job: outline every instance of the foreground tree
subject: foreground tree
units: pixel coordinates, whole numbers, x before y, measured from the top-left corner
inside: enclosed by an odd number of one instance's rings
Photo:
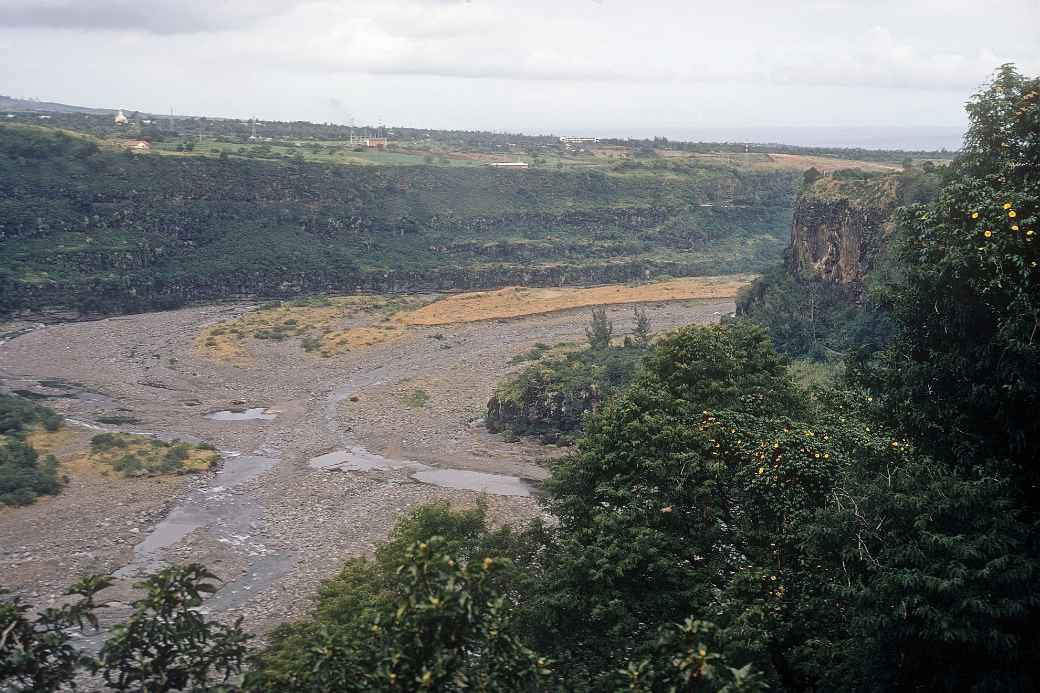
[[[880,292],[897,325],[897,336],[888,350],[852,365],[852,380],[871,388],[881,403],[874,415],[886,420],[920,451],[918,459],[852,483],[844,523],[832,516],[820,528],[859,525],[857,536],[871,551],[855,596],[851,633],[869,646],[858,659],[877,686],[901,690],[1035,690],[1040,683],[1040,590],[1037,586],[1040,551],[1040,303],[1040,79],[1024,77],[1007,64],[967,106],[970,122],[963,152],[947,170],[945,183],[935,203],[907,208],[899,216],[893,253],[901,273]]]
[[[662,339],[645,363],[645,376],[594,416],[578,452],[557,465],[547,485],[547,505],[560,522],[541,565],[544,577],[533,592],[525,617],[538,645],[558,661],[569,690],[602,690],[610,663],[646,652],[659,628],[681,617],[711,614],[722,630],[727,656],[771,671],[770,679],[798,678],[782,624],[783,605],[820,582],[803,574],[796,527],[802,514],[821,504],[833,478],[837,454],[825,437],[784,416],[805,409],[781,359],[772,351],[765,331],[746,322],[727,325],[685,328]],[[791,661],[782,674],[771,661]],[[728,641],[731,626],[743,634]]]
[[[240,629],[240,620],[229,626],[208,621],[196,610],[202,603],[202,594],[216,592],[215,576],[198,563],[164,570],[140,583],[146,595],[133,603],[134,611],[127,623],[117,626],[100,651],[99,663],[104,680],[111,689],[121,691],[145,691],[158,693],[191,689],[195,691],[227,690],[229,686],[213,683],[218,680],[223,684],[240,672],[249,636]]]
[[[96,658],[75,647],[71,638],[73,629],[98,628],[96,595],[113,582],[108,576],[91,576],[78,581],[66,594],[72,599],[62,607],[49,607],[36,612],[17,598],[0,600],[0,690],[43,692],[75,688],[77,677],[83,674],[100,674],[108,689],[157,693],[168,691],[229,691],[237,689],[228,681],[240,671],[249,638],[236,623],[230,626],[209,622],[197,610],[204,593],[215,591],[214,576],[198,564],[168,567],[137,585],[146,595],[133,603],[134,611],[127,622],[116,627]]]
[[[1040,318],[1040,79],[1023,77],[1011,65],[1002,66],[987,89],[976,95],[967,106],[970,122],[963,153],[951,166],[936,203],[908,208],[901,213],[893,251],[902,271],[902,280],[888,284],[882,297],[899,327],[898,339],[879,361],[852,371],[885,401],[892,422],[906,429],[921,447],[937,458],[965,467],[1011,463],[1025,479],[1032,503],[1040,502]]]
[[[98,622],[94,612],[97,605],[94,600],[97,593],[112,583],[110,579],[98,576],[80,580],[66,592],[66,596],[74,599],[62,606],[45,608],[32,615],[31,607],[15,597],[0,599],[0,686],[3,690],[40,692],[55,691],[73,684],[75,677],[83,670],[92,670],[95,664],[92,658],[73,646],[71,633],[78,629],[82,631],[87,625],[97,628]],[[4,590],[0,590],[0,598],[5,596]]]
[[[509,530],[488,530],[484,506],[469,511],[452,511],[445,503],[421,507],[396,527],[390,541],[379,548],[375,560],[355,559],[348,562],[339,576],[324,585],[312,617],[276,630],[271,648],[261,654],[246,686],[258,691],[514,691],[538,690],[551,673],[547,661],[525,646],[513,625],[513,558],[524,556],[524,541]]]

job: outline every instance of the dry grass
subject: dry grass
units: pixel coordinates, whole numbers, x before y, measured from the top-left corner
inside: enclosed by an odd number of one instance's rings
[[[32,446],[40,455],[53,455],[60,460],[71,451],[75,452],[82,451],[89,443],[90,434],[84,431],[65,426],[56,431],[35,430],[26,437],[26,442]]]
[[[279,341],[296,338],[302,350],[325,357],[382,344],[405,336],[413,326],[430,326],[527,316],[590,306],[700,299],[711,300],[734,298],[739,290],[754,280],[754,275],[740,274],[709,277],[697,277],[637,285],[609,285],[586,288],[535,288],[511,287],[495,291],[462,293],[425,304],[422,297],[379,297],[361,296],[332,298],[319,305],[286,304],[255,310],[235,320],[222,322],[205,328],[195,341],[197,351],[208,357],[241,366],[251,365],[254,360],[250,348],[259,341]],[[344,321],[367,319],[364,325],[345,325]]]
[[[446,298],[409,313],[398,316],[404,324],[426,326],[509,318],[553,312],[589,306],[699,299],[723,299],[735,297],[739,290],[755,279],[754,275],[726,275],[713,277],[694,277],[634,286],[622,285],[608,285],[581,289],[567,288],[534,288],[512,287],[496,291],[461,294]]]
[[[251,365],[254,360],[250,347],[260,341],[283,341],[296,338],[303,350],[326,357],[356,348],[363,348],[386,340],[402,328],[390,324],[348,328],[345,321],[377,317],[395,313],[399,309],[420,304],[423,299],[415,297],[349,296],[296,302],[287,302],[254,310],[235,320],[221,322],[205,328],[195,339],[196,349],[204,356],[242,366]]]
[[[795,170],[808,170],[811,166],[824,173],[847,169],[860,169],[866,171],[888,172],[901,170],[901,165],[876,162],[841,159],[830,157],[773,153],[768,155],[772,160],[772,168]]]
[[[219,460],[220,454],[215,450],[188,444],[180,444],[186,450],[187,456],[178,462],[175,470],[161,471],[163,458],[175,445],[160,442],[149,437],[129,434],[114,434],[124,446],[103,451],[91,449],[92,432],[67,426],[53,432],[38,429],[27,436],[27,441],[41,456],[52,455],[60,462],[59,472],[79,478],[111,476],[118,460],[128,455],[135,456],[141,467],[134,473],[119,472],[120,476],[154,476],[184,474],[211,469]]]
[[[106,446],[92,445],[89,451],[70,461],[70,466],[92,467],[104,473],[112,471],[126,477],[156,476],[206,471],[216,465],[220,458],[219,452],[208,446],[201,446],[184,443],[167,443],[147,437],[128,434],[114,433],[103,436],[115,443]],[[102,437],[96,436],[95,441]]]

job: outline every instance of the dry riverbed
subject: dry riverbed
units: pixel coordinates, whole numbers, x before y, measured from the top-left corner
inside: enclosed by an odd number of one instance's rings
[[[564,451],[526,441],[509,443],[485,431],[479,420],[495,383],[518,367],[509,360],[540,342],[582,341],[590,310],[582,308],[491,320],[410,324],[390,339],[323,356],[302,350],[298,340],[245,339],[249,359],[217,358],[198,341],[212,326],[254,320],[256,305],[211,306],[34,328],[0,344],[0,387],[33,392],[70,420],[64,430],[47,441],[70,480],[63,494],[24,508],[0,508],[0,572],[3,585],[39,604],[55,600],[78,575],[95,571],[117,575],[107,621],[123,616],[135,577],[170,562],[197,561],[209,565],[226,583],[205,607],[219,617],[244,616],[246,627],[260,633],[305,611],[320,581],[331,576],[347,557],[370,554],[402,515],[418,504],[442,499],[458,506],[474,505],[486,485],[489,511],[494,523],[519,522],[538,514],[537,485],[548,474],[546,461]],[[216,445],[223,459],[215,471],[183,476],[124,479],[75,462],[97,430],[117,430]],[[644,303],[656,331],[715,320],[734,309],[731,297]],[[618,334],[632,329],[632,306],[618,304],[607,309]],[[385,312],[361,310],[350,316],[351,328],[376,327],[387,319]],[[411,297],[407,302],[413,309],[437,297]],[[332,452],[339,465],[310,462]],[[125,417],[118,425],[97,422],[112,416]]]

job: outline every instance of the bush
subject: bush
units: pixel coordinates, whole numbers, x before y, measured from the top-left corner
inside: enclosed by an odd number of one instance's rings
[[[115,433],[102,433],[96,435],[91,438],[91,450],[94,452],[106,452],[118,448],[125,448],[127,445],[127,439],[122,435]]]
[[[36,404],[23,397],[0,393],[0,435],[20,435],[29,430],[34,424],[39,423],[49,431],[56,431],[61,426],[61,417],[49,408]]]
[[[0,438],[0,504],[13,505],[25,505],[31,503],[40,495],[55,495],[61,490],[61,484],[57,476],[57,462],[54,457],[49,455],[41,461],[35,449],[22,441],[10,438],[5,441]]]

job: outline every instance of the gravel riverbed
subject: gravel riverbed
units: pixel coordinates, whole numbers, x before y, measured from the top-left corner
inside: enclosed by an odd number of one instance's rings
[[[218,471],[191,476],[120,480],[88,469],[62,468],[70,480],[63,494],[23,508],[0,508],[0,584],[38,604],[52,603],[77,576],[94,571],[118,575],[117,584],[103,595],[115,603],[102,614],[109,623],[125,615],[136,576],[168,562],[197,561],[208,565],[225,583],[205,607],[220,618],[243,617],[246,628],[259,634],[304,612],[321,581],[332,576],[347,557],[370,554],[399,518],[415,505],[441,499],[462,507],[476,503],[476,491],[436,486],[415,480],[408,466],[351,471],[312,468],[307,461],[326,453],[358,446],[378,455],[434,467],[511,476],[536,483],[548,475],[548,460],[564,451],[529,441],[510,443],[486,432],[479,420],[496,382],[516,368],[509,360],[536,344],[583,340],[590,311],[583,309],[513,319],[412,328],[398,339],[330,358],[305,353],[295,341],[255,343],[255,361],[247,366],[218,362],[197,353],[193,339],[205,326],[243,314],[252,304],[213,306],[36,327],[0,344],[0,387],[51,395],[45,402],[72,420],[103,429],[157,434],[166,439],[208,440],[226,455]],[[710,323],[734,309],[732,301],[678,301],[645,305],[656,332],[691,323]],[[521,522],[540,513],[534,495],[487,495],[490,516],[495,523]],[[83,448],[96,431],[69,423],[56,455]],[[233,421],[205,418],[216,410],[262,407],[275,418]],[[608,307],[617,335],[631,330],[632,306]],[[131,415],[140,423],[118,426],[96,424],[100,415]],[[412,396],[419,389],[429,397],[419,405]]]

